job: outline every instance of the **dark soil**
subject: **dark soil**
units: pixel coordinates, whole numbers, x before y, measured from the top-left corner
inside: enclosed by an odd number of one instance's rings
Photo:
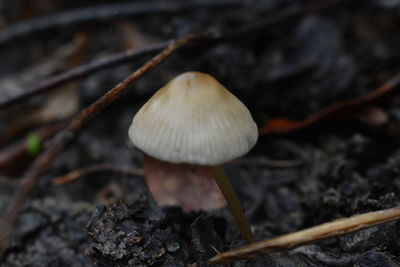
[[[110,172],[93,173],[65,185],[51,186],[52,178],[95,163],[105,163],[141,169],[143,155],[129,143],[127,132],[132,117],[141,105],[159,88],[175,75],[192,69],[210,73],[235,94],[248,106],[259,125],[270,117],[304,118],[331,104],[347,99],[366,95],[398,73],[400,65],[400,1],[369,0],[365,1],[346,1],[318,12],[284,20],[258,33],[213,45],[188,48],[174,54],[155,70],[141,79],[120,99],[95,118],[79,135],[75,141],[55,162],[42,178],[39,186],[26,204],[13,233],[4,256],[1,266],[206,266],[209,258],[220,252],[243,245],[227,208],[211,212],[185,213],[178,207],[158,207],[148,192],[142,177]],[[247,156],[224,165],[241,199],[258,240],[302,229],[345,216],[397,206],[400,202],[400,130],[400,99],[395,99],[389,106],[383,106],[384,122],[374,126],[355,120],[350,123],[337,121],[323,127],[315,127],[283,135],[262,135],[255,148]],[[154,41],[168,39],[209,29],[227,31],[252,23],[292,8],[315,4],[320,1],[290,0],[260,0],[242,1],[226,0],[226,8],[216,7],[191,8],[184,12],[156,12],[66,25],[0,44],[0,82],[23,72],[80,34],[86,35],[85,52],[80,54],[81,63],[127,49],[127,27],[142,38]],[[343,236],[300,247],[288,252],[273,253],[253,260],[234,262],[233,266],[400,266],[400,222],[395,221]],[[16,22],[67,10],[96,5],[100,1],[25,1],[7,0],[0,3],[0,19],[6,26]],[[92,75],[78,82],[80,108],[91,103],[146,60],[142,59]],[[0,178],[0,210],[4,211],[25,166],[7,170]],[[143,1],[151,8],[158,4],[197,3],[206,1]],[[14,118],[0,115],[0,129],[6,129]],[[27,114],[22,103],[15,116]],[[9,144],[24,134],[10,138]],[[38,125],[29,125],[28,131]]]

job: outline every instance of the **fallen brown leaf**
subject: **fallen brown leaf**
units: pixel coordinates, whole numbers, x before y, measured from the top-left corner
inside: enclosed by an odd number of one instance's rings
[[[145,156],[144,165],[144,170],[146,181],[150,191],[157,202],[160,206],[173,205],[178,205],[185,211],[214,210],[222,207],[226,205],[224,198],[208,169],[207,166],[203,166],[186,164],[174,164],[158,160],[149,156]]]

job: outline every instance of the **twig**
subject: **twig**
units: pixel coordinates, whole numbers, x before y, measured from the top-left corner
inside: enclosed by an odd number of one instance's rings
[[[267,134],[286,133],[292,131],[303,129],[320,124],[327,123],[331,124],[332,122],[340,120],[346,120],[353,117],[362,110],[368,107],[380,105],[393,101],[400,92],[400,74],[398,73],[369,94],[364,96],[344,100],[333,104],[315,113],[303,120],[292,120],[284,118],[279,118],[271,119],[261,128],[259,130],[259,135]]]
[[[201,1],[197,2],[183,1],[175,2],[167,1],[159,1],[155,2],[151,1],[106,4],[83,8],[67,11],[14,24],[0,31],[0,46],[21,37],[31,35],[69,25],[80,25],[83,23],[98,21],[106,21],[112,19],[116,19],[129,16],[143,16],[153,14],[171,14],[193,10],[197,10],[204,8],[229,8],[243,5],[241,1],[213,0],[208,1]]]
[[[162,42],[146,46],[142,48],[129,50],[118,54],[109,56],[71,69],[65,72],[52,77],[46,80],[40,84],[27,89],[22,93],[7,99],[0,100],[0,110],[17,103],[37,94],[46,92],[55,89],[61,85],[71,81],[88,75],[109,67],[115,66],[144,56],[158,52],[166,47],[169,42]],[[269,26],[277,24],[288,19],[292,19],[304,14],[315,12],[337,5],[346,1],[342,0],[334,0],[315,5],[315,4],[302,8],[290,9],[276,15],[270,17],[261,22],[249,25],[235,31],[224,33],[219,33],[215,32],[214,35],[210,35],[205,38],[202,43],[208,43],[236,39],[245,35],[250,35],[262,30]]]
[[[328,238],[340,236],[373,226],[379,224],[395,220],[400,218],[400,207],[390,209],[377,211],[353,216],[348,218],[344,218],[296,232],[265,240],[225,252],[210,259],[210,263],[225,262],[242,259],[251,258],[269,253],[275,251],[292,249],[296,247]]]
[[[75,170],[64,175],[54,178],[52,182],[54,186],[55,185],[60,185],[68,183],[87,175],[94,172],[99,172],[103,171],[110,172],[114,172],[123,173],[129,175],[142,176],[144,172],[140,169],[135,169],[127,167],[117,166],[109,164],[95,164],[79,169]]]
[[[48,167],[55,158],[63,149],[75,136],[80,129],[97,114],[114,101],[119,98],[122,93],[135,81],[157,66],[176,50],[199,39],[204,38],[204,34],[187,36],[171,42],[167,47],[138,69],[93,103],[84,109],[74,118],[70,124],[55,137],[51,145],[44,152],[40,154],[27,171],[23,177],[21,184],[17,189],[9,205],[5,215],[4,224],[0,233],[0,254],[4,252],[10,232],[17,218],[19,212],[23,204],[31,192],[37,184],[40,176]]]
[[[74,80],[102,70],[106,68],[118,65],[148,55],[158,52],[168,46],[169,42],[162,42],[158,43],[154,43],[138,49],[131,49],[111,56],[105,57],[71,69],[67,71],[54,76],[46,80],[40,84],[27,89],[19,94],[6,99],[0,100],[0,110],[1,110],[26,99],[34,95],[46,92],[56,88],[61,85]]]

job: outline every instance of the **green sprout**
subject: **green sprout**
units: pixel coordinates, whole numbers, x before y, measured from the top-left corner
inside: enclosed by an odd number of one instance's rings
[[[37,133],[33,132],[28,135],[25,140],[25,147],[28,154],[32,156],[36,156],[40,151],[42,146],[42,142],[41,138]]]

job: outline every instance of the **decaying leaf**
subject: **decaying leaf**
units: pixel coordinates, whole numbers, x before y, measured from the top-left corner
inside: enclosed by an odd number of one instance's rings
[[[185,211],[213,210],[223,207],[226,203],[218,187],[206,166],[193,165],[187,164],[174,164],[158,160],[149,156],[145,156],[144,165],[144,171],[147,184],[154,198],[160,206],[173,205],[178,205]]]

